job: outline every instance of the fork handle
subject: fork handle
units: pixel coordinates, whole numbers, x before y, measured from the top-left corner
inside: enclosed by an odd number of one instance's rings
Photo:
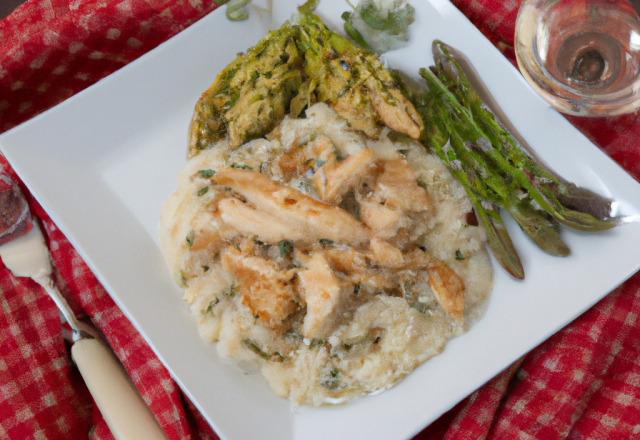
[[[140,395],[120,363],[107,346],[98,339],[84,338],[73,343],[71,350],[72,357],[99,409],[116,440],[166,440],[166,436],[149,408]]]

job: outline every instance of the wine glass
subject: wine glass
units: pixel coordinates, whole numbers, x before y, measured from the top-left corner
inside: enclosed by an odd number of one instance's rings
[[[525,0],[520,9],[516,24],[516,56],[522,74],[536,91],[557,110],[564,113],[583,116],[607,116],[633,112],[640,107],[640,0]]]

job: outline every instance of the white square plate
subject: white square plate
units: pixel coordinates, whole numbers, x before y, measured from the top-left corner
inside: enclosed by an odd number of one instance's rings
[[[424,364],[392,390],[342,406],[327,408],[303,408],[293,414],[289,402],[275,396],[259,374],[248,375],[218,359],[213,347],[203,343],[162,258],[157,241],[157,226],[161,205],[175,187],[175,177],[185,162],[188,126],[196,100],[235,55],[258,42],[270,28],[276,28],[295,11],[296,1],[277,1],[271,18],[253,9],[248,22],[229,22],[221,8],[138,60],[81,93],[0,137],[0,148],[26,184],[87,262],[96,275],[221,437],[227,439],[318,439],[359,438],[392,440],[410,437],[510,364],[591,306],[640,268],[640,223],[589,236],[563,228],[563,235],[574,254],[565,259],[548,256],[531,244],[509,218],[506,222],[523,261],[527,276],[524,282],[514,280],[495,264],[495,288],[487,315],[466,334],[451,341],[442,354]],[[386,55],[392,65],[418,78],[418,68],[431,65],[431,41],[438,38],[466,53],[520,134],[552,168],[568,179],[619,201],[624,214],[640,213],[640,185],[533,93],[516,69],[446,0],[414,1],[416,21],[411,27],[410,46]],[[349,6],[342,0],[322,0],[317,12],[333,29],[342,29],[340,16]]]

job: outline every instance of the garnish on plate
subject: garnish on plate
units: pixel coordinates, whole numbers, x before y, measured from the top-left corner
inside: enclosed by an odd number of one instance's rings
[[[405,0],[360,0],[355,7],[347,0],[354,12],[348,11],[342,14],[345,32],[359,45],[378,54],[399,48],[408,41],[408,26],[414,22],[415,9]]]

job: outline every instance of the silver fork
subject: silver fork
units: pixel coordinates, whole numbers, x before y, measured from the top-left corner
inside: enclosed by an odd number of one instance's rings
[[[21,191],[6,175],[1,175],[2,180],[10,185],[12,193],[2,200],[8,203],[21,205],[6,208],[22,211],[20,216],[12,216],[14,223],[7,228],[13,235],[1,237],[5,243],[0,246],[0,256],[5,265],[16,277],[29,277],[41,285],[53,300],[71,328],[71,354],[86,384],[112,433],[117,440],[167,439],[151,411],[138,392],[124,369],[110,349],[101,339],[98,331],[93,327],[78,320],[66,301],[53,283],[51,276],[53,270],[50,255],[37,220],[31,219],[27,204]],[[26,234],[20,235],[21,231],[28,230],[30,220],[33,227]]]

